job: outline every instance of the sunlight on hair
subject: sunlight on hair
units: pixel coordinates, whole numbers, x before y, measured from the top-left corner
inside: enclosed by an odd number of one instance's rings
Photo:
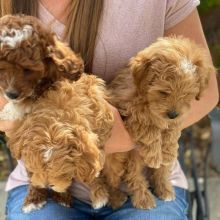
[[[194,74],[196,70],[196,65],[193,64],[192,61],[185,57],[180,61],[180,67],[182,71],[186,74]]]
[[[46,146],[42,149],[44,149],[44,152],[43,157],[45,162],[46,162],[51,158],[54,148],[53,146]]]

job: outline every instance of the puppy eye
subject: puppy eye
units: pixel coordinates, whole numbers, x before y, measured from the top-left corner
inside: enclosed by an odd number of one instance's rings
[[[24,75],[30,75],[31,73],[32,72],[28,69],[24,69],[23,71]]]
[[[169,93],[164,91],[159,91],[160,95],[164,97],[170,96],[169,95]]]

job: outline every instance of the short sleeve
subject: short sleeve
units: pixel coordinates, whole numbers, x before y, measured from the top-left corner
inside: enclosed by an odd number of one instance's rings
[[[166,30],[174,26],[183,20],[200,4],[200,1],[198,0],[168,0],[167,3],[166,11],[165,24],[165,30]]]

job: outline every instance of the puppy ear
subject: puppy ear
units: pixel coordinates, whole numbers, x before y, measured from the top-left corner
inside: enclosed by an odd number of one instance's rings
[[[199,86],[198,94],[195,96],[196,100],[200,100],[201,97],[205,89],[207,89],[210,77],[210,75],[216,71],[215,67],[212,64],[210,60],[210,63],[207,63],[207,62],[203,64],[198,63],[196,64],[198,68],[197,69],[197,82]]]
[[[33,136],[29,129],[31,124],[33,123],[32,118],[33,117],[26,117],[22,120],[20,120],[16,122],[14,128],[7,133],[8,138],[7,143],[8,145],[13,158],[14,158],[17,160],[23,159],[22,158],[24,154],[29,154],[29,149],[31,149],[31,147],[26,147],[31,145],[30,144],[30,143],[34,145]],[[37,157],[36,153],[34,153],[31,155],[29,155],[29,159],[30,158],[33,156],[37,161]],[[36,164],[33,162],[34,161],[30,159],[31,163],[32,164]]]
[[[67,44],[61,42],[55,38],[55,45],[47,47],[47,57],[51,58],[53,63],[55,64],[56,68],[61,74],[63,77],[72,80],[78,80],[83,72],[84,72],[84,63],[81,57],[73,52],[70,48],[70,47],[66,45]]]
[[[103,167],[104,163],[104,152],[100,151],[98,147],[98,139],[97,135],[94,134],[86,131],[82,128],[80,131],[78,127],[77,132],[80,136],[77,143],[77,147],[81,155],[78,162],[75,161],[74,170],[73,172],[76,178],[79,180],[89,184],[90,183],[98,176]]]
[[[67,166],[67,162],[64,171],[69,173],[71,177],[85,183],[91,183],[94,179],[99,173],[103,167],[104,163],[104,153],[98,147],[99,140],[97,135],[92,132],[85,129],[84,127],[80,126],[71,125],[71,126],[66,127],[68,135],[66,139],[66,145],[68,144],[70,150],[72,151],[65,156],[67,161],[69,161]],[[61,138],[65,140],[65,137]]]
[[[8,142],[8,146],[10,150],[11,154],[14,159],[19,160],[21,159],[21,145],[17,145],[15,142],[11,141],[10,142],[9,144]]]
[[[23,147],[23,143],[22,139],[23,140],[21,136],[19,130],[21,129],[18,126],[14,129],[12,129],[12,135],[9,131],[7,134],[8,138],[7,140],[7,144],[10,150],[11,154],[14,159],[19,160],[21,159],[21,156]]]
[[[137,54],[138,55],[134,57],[130,60],[129,65],[130,70],[133,76],[134,82],[137,87],[137,89],[142,90],[140,89],[145,89],[149,86],[157,79],[158,75],[157,71],[152,71],[152,67],[156,61],[156,58],[154,57],[150,57],[150,55],[147,48]]]

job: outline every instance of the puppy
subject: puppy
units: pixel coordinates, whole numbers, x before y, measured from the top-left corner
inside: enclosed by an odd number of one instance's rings
[[[104,171],[108,182],[112,188],[112,192],[116,191],[118,194],[118,188],[122,179],[126,182],[127,192],[131,197],[134,207],[146,209],[152,208],[156,205],[153,197],[150,191],[148,190],[149,184],[143,173],[145,167],[147,167],[148,178],[151,186],[158,197],[167,201],[173,200],[175,196],[173,188],[169,180],[170,171],[174,163],[177,159],[178,145],[178,140],[181,134],[182,124],[190,110],[190,107],[193,100],[199,100],[202,93],[208,85],[210,72],[215,71],[211,61],[205,51],[197,45],[189,40],[182,37],[169,37],[160,39],[147,48],[140,52],[130,60],[128,67],[122,70],[109,86],[112,95],[110,102],[119,109],[126,126],[136,145],[137,148],[128,153],[123,153],[112,155],[106,159],[106,167]],[[111,192],[112,197],[111,202],[114,207],[120,206],[125,200],[123,194],[119,199]]]
[[[31,107],[35,100],[55,82],[63,78],[67,78],[71,80],[77,80],[80,76],[84,68],[82,59],[74,53],[71,50],[68,46],[56,39],[55,35],[45,27],[41,23],[38,19],[30,16],[18,15],[16,16],[8,15],[0,18],[0,94],[6,98],[8,102],[5,107],[0,113],[0,118],[6,120],[22,119],[25,114],[31,111]]]
[[[84,69],[83,60],[77,55],[65,44],[59,41],[52,32],[42,25],[39,20],[33,17],[21,15],[11,16],[13,15],[8,15],[0,18],[0,92],[8,101],[8,102],[0,113],[0,118],[3,120],[18,120],[16,127],[21,126],[26,115],[31,113],[32,108],[40,97],[44,96],[45,92],[51,88],[55,82],[60,81],[66,78],[71,81],[78,80]],[[12,155],[17,159],[19,159],[15,146],[17,146],[16,141],[19,142],[20,136],[16,136],[16,128],[9,135],[9,145]],[[39,199],[33,189],[31,187],[30,194],[35,200]],[[39,190],[39,194],[44,194],[44,192]],[[34,164],[36,168],[40,165]],[[29,173],[30,177],[32,174],[30,171]]]
[[[30,175],[30,186],[29,193],[24,202],[23,211],[28,212],[41,208],[46,202],[48,195],[48,188],[52,189],[52,198],[62,205],[70,206],[72,199],[69,189],[74,179],[84,183],[91,189],[91,198],[94,208],[107,204],[108,194],[106,187],[101,188],[102,178],[96,178],[103,167],[104,160],[103,147],[106,140],[110,135],[113,122],[113,115],[105,99],[105,89],[103,81],[94,76],[85,74],[76,82],[62,81],[55,83],[53,88],[48,91],[36,101],[32,108],[32,112],[25,117],[10,133],[9,145],[15,159],[22,159]]]

